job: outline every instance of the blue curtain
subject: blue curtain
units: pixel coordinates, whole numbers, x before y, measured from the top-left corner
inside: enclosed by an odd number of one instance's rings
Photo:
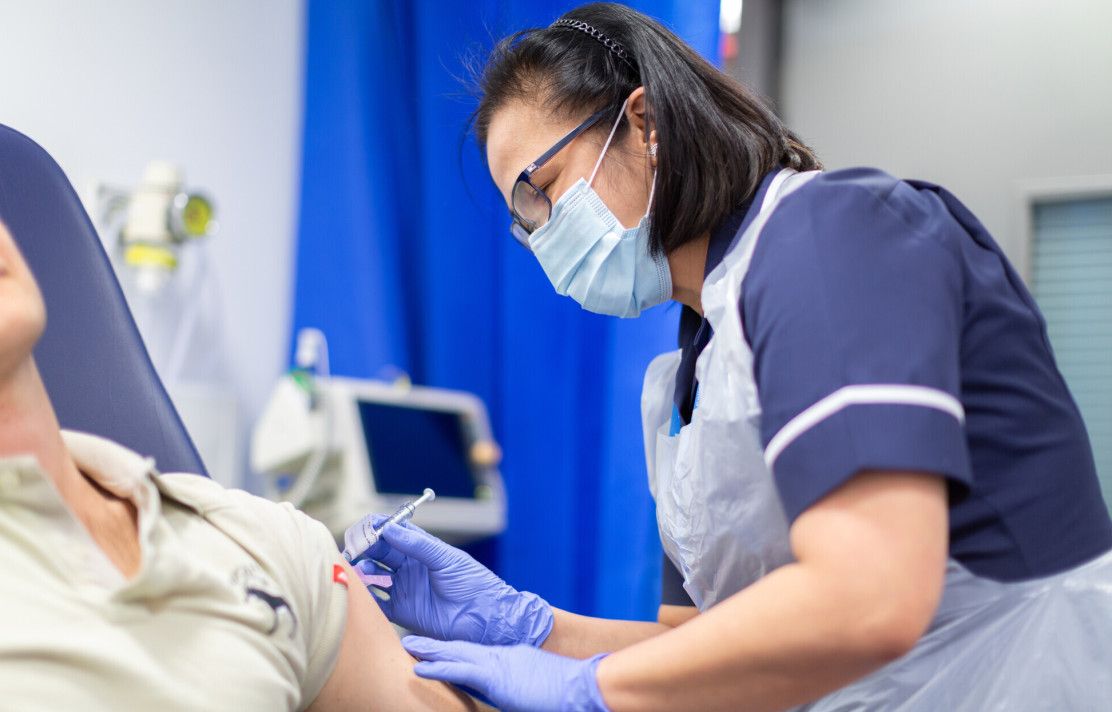
[[[675,347],[677,307],[661,307],[631,322],[596,316],[554,293],[536,261],[509,238],[506,210],[464,125],[474,105],[461,82],[467,57],[480,58],[495,38],[522,27],[545,26],[577,2],[485,0],[467,3],[309,0],[302,181],[296,272],[294,330],[314,325],[328,334],[334,373],[371,378],[390,365],[408,372],[415,383],[468,390],[485,399],[505,455],[502,469],[510,501],[507,532],[476,553],[516,587],[536,592],[558,606],[586,614],[650,619],[658,604],[661,553],[644,469],[638,398],[645,365],[655,355]],[[707,56],[717,58],[718,0],[648,0],[630,5],[665,22]]]

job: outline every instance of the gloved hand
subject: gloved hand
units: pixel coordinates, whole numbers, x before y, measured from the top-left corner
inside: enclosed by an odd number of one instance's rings
[[[444,642],[416,636],[408,636],[401,641],[406,650],[419,660],[414,669],[418,676],[447,682],[469,688],[484,696],[498,709],[510,712],[609,712],[598,688],[596,673],[599,662],[606,655],[599,655],[587,660],[568,658],[524,645],[504,646],[487,646],[458,641]]]
[[[357,567],[365,574],[380,574],[384,571],[374,563],[379,562],[393,570],[393,580],[388,601],[375,596],[387,619],[415,633],[443,640],[460,640],[491,645],[542,645],[553,625],[553,616],[550,606],[535,594],[517,591],[470,556],[407,522],[403,525],[390,524]],[[373,521],[376,528],[385,520],[384,516]]]

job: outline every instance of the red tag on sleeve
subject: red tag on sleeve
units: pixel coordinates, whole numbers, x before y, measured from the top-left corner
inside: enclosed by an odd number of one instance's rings
[[[342,584],[346,588],[349,583],[347,574],[343,566],[339,564],[334,564],[333,567],[332,579],[334,583]]]

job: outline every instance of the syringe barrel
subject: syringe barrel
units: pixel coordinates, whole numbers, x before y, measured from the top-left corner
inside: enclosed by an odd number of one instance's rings
[[[380,533],[373,526],[373,514],[368,514],[358,522],[347,529],[344,538],[344,554],[350,563],[356,563],[365,552],[379,539]]]
[[[377,542],[386,526],[391,523],[400,524],[411,518],[418,506],[436,498],[433,490],[426,488],[422,496],[415,500],[402,505],[377,528],[373,526],[374,513],[367,515],[345,532],[345,541],[344,554],[348,561],[354,564]]]

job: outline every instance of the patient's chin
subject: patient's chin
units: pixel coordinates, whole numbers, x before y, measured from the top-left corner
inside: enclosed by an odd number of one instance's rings
[[[25,293],[12,296],[3,293],[8,290],[0,289],[0,378],[6,378],[20,368],[30,357],[45,328],[45,311],[41,300],[37,294],[31,295]]]

